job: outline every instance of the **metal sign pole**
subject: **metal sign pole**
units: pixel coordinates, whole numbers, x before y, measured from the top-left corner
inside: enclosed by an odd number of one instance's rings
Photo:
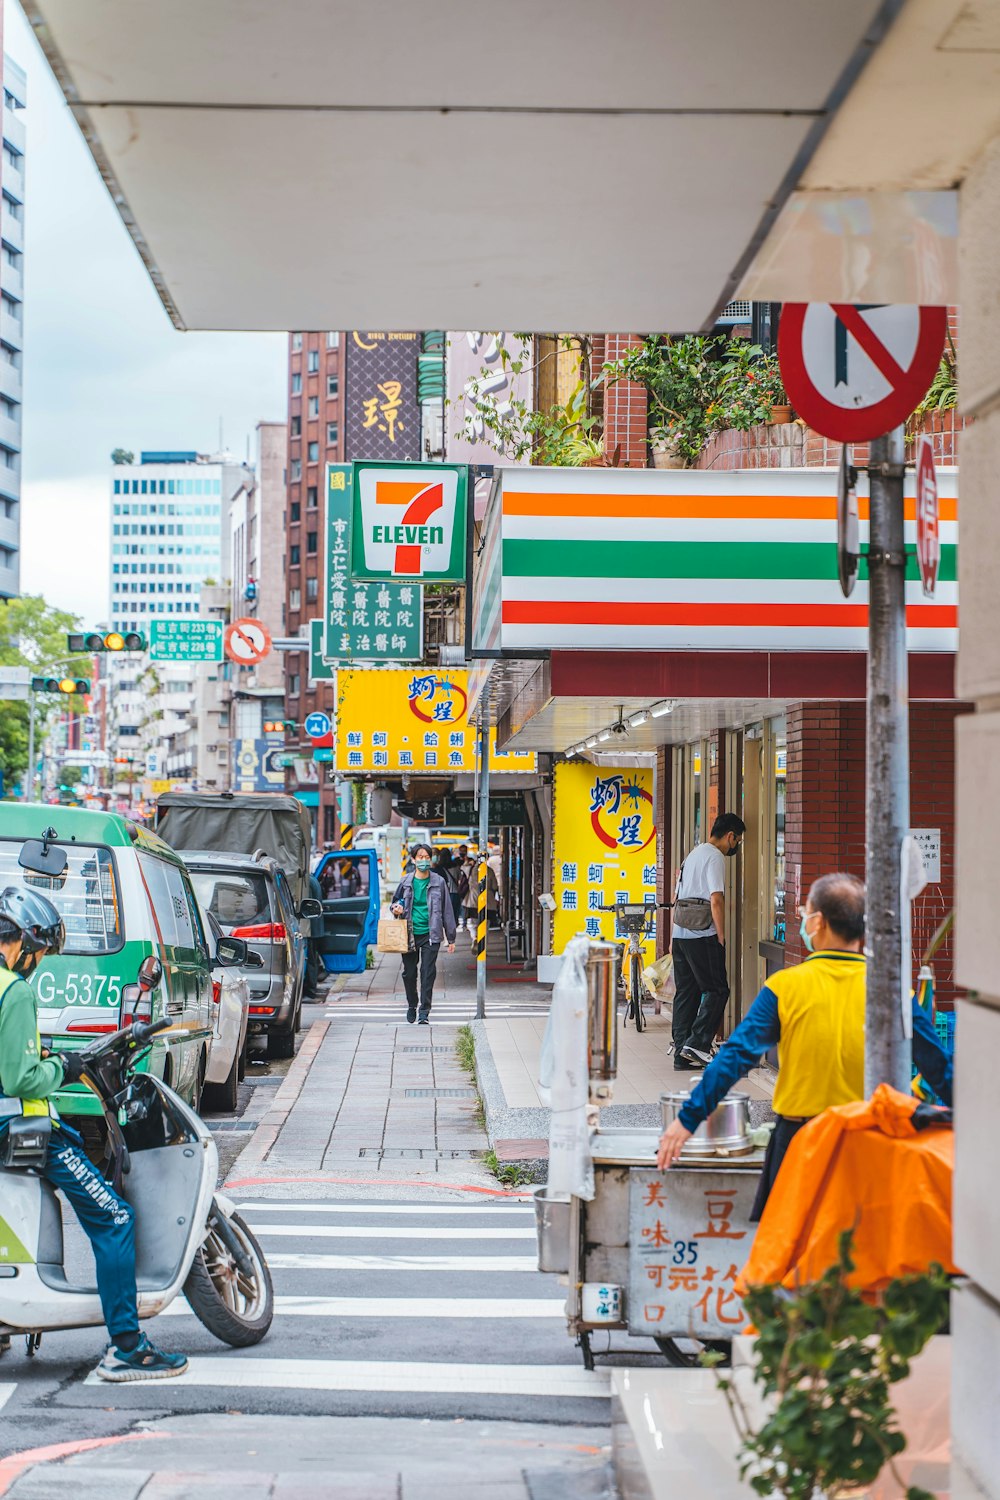
[[[32,691],[30,695],[29,716],[28,762],[25,778],[25,785],[22,800],[27,803],[34,801],[34,782],[35,730],[36,696]]]
[[[867,703],[867,785],[866,800],[867,954],[865,1073],[866,1096],[882,1081],[908,1094],[911,1080],[911,1042],[904,1033],[901,1000],[904,978],[901,884],[901,847],[909,826],[908,682],[905,607],[905,566],[903,493],[904,429],[900,425],[870,444],[869,633]]]
[[[487,862],[489,810],[489,703],[484,704],[480,726],[480,772],[478,788],[479,802],[479,857],[478,861],[479,887],[477,907],[476,972],[476,1019],[484,1019],[486,1012],[486,968],[488,925],[487,896],[488,867]]]

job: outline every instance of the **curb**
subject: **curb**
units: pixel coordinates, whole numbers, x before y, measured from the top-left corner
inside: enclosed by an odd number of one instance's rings
[[[275,1143],[301,1093],[316,1056],[329,1029],[330,1021],[318,1021],[313,1022],[283,1082],[277,1091],[270,1107],[259,1123],[253,1137],[234,1162],[227,1178],[227,1183],[236,1176],[238,1169],[244,1173],[247,1169],[261,1166]]]

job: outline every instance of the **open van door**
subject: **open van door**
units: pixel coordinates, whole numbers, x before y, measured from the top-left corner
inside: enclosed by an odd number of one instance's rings
[[[362,972],[366,966],[367,948],[376,942],[380,903],[380,885],[376,851],[373,847],[358,850],[332,851],[324,855],[315,872],[322,890],[323,918],[313,920],[312,936],[327,972]]]

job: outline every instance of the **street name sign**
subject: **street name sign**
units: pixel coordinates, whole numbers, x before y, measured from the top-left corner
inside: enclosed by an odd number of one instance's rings
[[[0,700],[7,701],[24,701],[29,700],[31,672],[30,667],[4,666],[0,668]]]
[[[223,626],[221,620],[205,619],[155,619],[150,621],[149,654],[151,659],[167,661],[200,661],[219,662],[224,658]]]
[[[862,305],[791,302],[782,308],[778,340],[779,361],[788,398],[798,415],[817,432],[839,442],[864,442],[887,432],[908,418],[927,391],[939,366],[947,329],[947,308],[910,305]]]
[[[246,616],[233,622],[225,630],[225,651],[227,656],[236,663],[243,666],[256,664],[271,650],[272,642],[270,631],[261,621]]]
[[[353,506],[350,532],[351,572],[355,578],[373,580],[409,580],[415,582],[462,582],[466,579],[467,465],[429,464],[392,464],[356,462],[353,467]]]
[[[931,440],[926,434],[918,440],[916,470],[916,520],[917,554],[924,596],[933,598],[940,561],[939,507],[938,490]]]

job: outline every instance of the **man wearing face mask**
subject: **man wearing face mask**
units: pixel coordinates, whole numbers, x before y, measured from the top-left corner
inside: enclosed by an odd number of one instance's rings
[[[656,1162],[663,1169],[676,1162],[686,1141],[740,1079],[755,1067],[770,1047],[778,1046],[779,1072],[772,1103],[778,1120],[769,1140],[751,1220],[759,1219],[791,1140],[807,1121],[828,1108],[864,1098],[866,960],[864,954],[865,891],[863,883],[851,874],[833,873],[815,881],[801,914],[800,934],[809,954],[801,964],[770,976],[743,1020],[707,1067],[678,1116],[662,1135]],[[914,998],[913,1061],[941,1098],[951,1103],[951,1061]]]
[[[726,812],[715,818],[708,840],[692,849],[682,865],[675,894],[671,950],[675,988],[672,1022],[675,1071],[699,1069],[711,1060],[713,1041],[729,998],[725,944],[725,859],[737,855],[746,827],[739,815]]]
[[[454,952],[456,932],[455,915],[447,885],[441,875],[431,871],[432,850],[426,845],[418,844],[412,849],[413,871],[405,875],[394,892],[390,909],[394,916],[406,918],[409,935],[409,949],[402,957],[402,972],[407,1001],[407,1022],[429,1024],[438,955],[443,936],[447,933],[449,954]]]

